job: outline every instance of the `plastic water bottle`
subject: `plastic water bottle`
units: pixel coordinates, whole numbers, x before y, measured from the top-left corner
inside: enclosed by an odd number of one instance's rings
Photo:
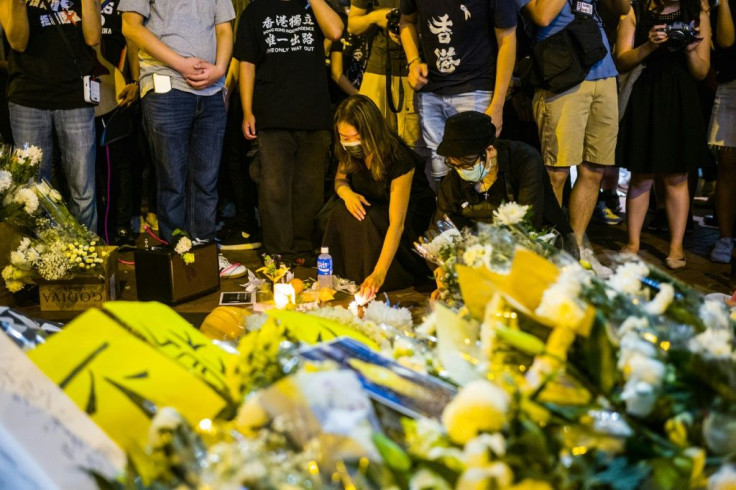
[[[318,280],[318,284],[319,288],[327,287],[331,289],[333,282],[332,278],[333,272],[333,263],[332,258],[329,253],[329,248],[322,246],[320,255],[317,258]]]

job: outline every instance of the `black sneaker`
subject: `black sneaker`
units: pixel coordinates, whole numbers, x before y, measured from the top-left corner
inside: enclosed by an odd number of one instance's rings
[[[220,241],[220,250],[252,250],[260,248],[262,244],[259,237],[241,230],[235,230],[224,239]]]

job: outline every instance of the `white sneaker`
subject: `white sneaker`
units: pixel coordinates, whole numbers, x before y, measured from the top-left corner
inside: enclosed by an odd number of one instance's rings
[[[721,237],[716,242],[710,254],[710,261],[718,263],[730,263],[734,246],[732,238],[728,237]]]
[[[598,277],[602,279],[606,279],[612,275],[613,271],[609,268],[601,264],[595,255],[592,249],[588,248],[581,248],[580,258],[581,262],[586,261],[590,266],[590,267]]]
[[[219,274],[220,278],[239,278],[245,276],[247,272],[247,268],[239,263],[232,263],[226,258],[222,254],[218,254]]]

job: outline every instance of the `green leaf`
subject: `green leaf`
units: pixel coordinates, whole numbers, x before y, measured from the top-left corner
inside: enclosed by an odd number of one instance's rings
[[[631,466],[625,457],[618,457],[611,461],[605,470],[594,475],[586,486],[589,488],[600,486],[608,486],[614,490],[627,490],[635,488],[639,488],[643,480],[651,473],[651,469],[648,465],[641,463]],[[670,487],[674,489],[677,485]]]

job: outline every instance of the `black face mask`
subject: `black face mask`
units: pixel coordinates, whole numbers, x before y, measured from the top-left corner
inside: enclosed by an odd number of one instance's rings
[[[362,144],[359,142],[352,143],[341,143],[343,147],[349,155],[353,158],[361,160],[365,159],[365,153]]]

